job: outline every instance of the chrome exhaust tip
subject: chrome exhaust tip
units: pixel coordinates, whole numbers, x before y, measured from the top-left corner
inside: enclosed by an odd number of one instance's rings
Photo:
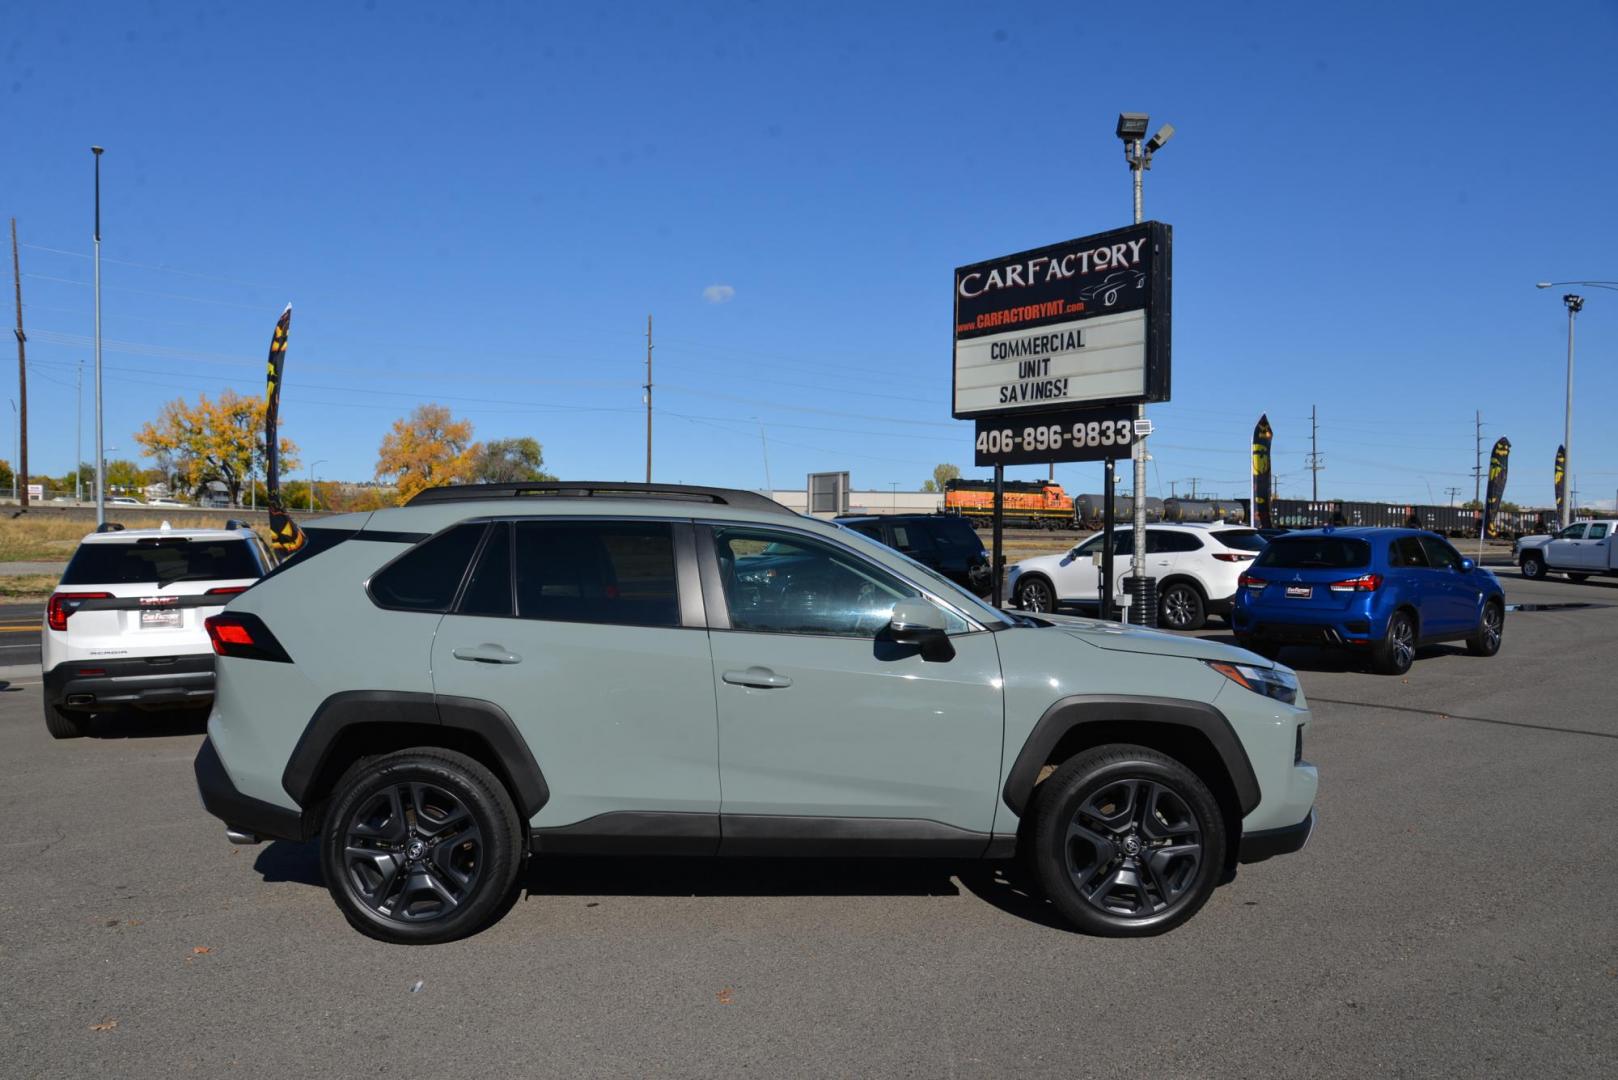
[[[233,828],[228,827],[226,831],[227,840],[234,845],[246,846],[255,845],[261,843],[261,839],[257,834]]]

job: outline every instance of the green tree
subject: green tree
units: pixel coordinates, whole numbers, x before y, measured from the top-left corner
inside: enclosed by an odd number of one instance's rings
[[[473,482],[494,483],[532,482],[554,480],[555,476],[543,470],[543,454],[541,444],[531,437],[517,437],[495,440],[475,445],[471,475]]]
[[[933,471],[933,486],[923,488],[928,491],[941,491],[945,489],[948,481],[958,479],[961,471],[957,465],[943,463],[936,466]]]

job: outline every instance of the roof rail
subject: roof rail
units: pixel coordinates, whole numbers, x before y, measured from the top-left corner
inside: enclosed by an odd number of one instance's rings
[[[103,521],[95,530],[96,533],[103,533],[119,531],[124,531],[125,527],[123,524],[109,521]]]
[[[464,501],[516,497],[649,499],[705,503],[796,516],[789,508],[759,493],[744,490],[679,484],[654,484],[627,482],[546,481],[538,482],[451,485],[429,488],[419,492],[404,505],[408,506]]]
[[[235,518],[230,518],[224,523],[224,530],[248,529],[252,527],[247,521]]]

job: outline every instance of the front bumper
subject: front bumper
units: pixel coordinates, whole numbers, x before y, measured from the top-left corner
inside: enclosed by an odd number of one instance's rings
[[[214,654],[209,653],[98,660],[93,659],[64,661],[43,675],[46,700],[65,709],[93,710],[121,706],[156,707],[207,703],[214,694]]]
[[[194,770],[203,807],[209,813],[225,822],[229,828],[267,838],[303,841],[309,837],[303,815],[298,811],[271,804],[243,794],[236,788],[209,738],[201,745],[194,763]]]
[[[1244,864],[1259,862],[1280,855],[1296,852],[1305,847],[1312,835],[1317,822],[1316,810],[1312,806],[1305,819],[1295,825],[1279,828],[1243,833],[1239,849],[1239,861]]]

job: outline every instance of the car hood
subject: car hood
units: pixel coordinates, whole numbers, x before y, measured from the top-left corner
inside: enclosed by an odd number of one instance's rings
[[[1275,666],[1272,662],[1246,650],[1211,640],[1131,625],[1076,616],[1041,614],[1038,619],[1094,647],[1117,651],[1244,664],[1267,668]]]

